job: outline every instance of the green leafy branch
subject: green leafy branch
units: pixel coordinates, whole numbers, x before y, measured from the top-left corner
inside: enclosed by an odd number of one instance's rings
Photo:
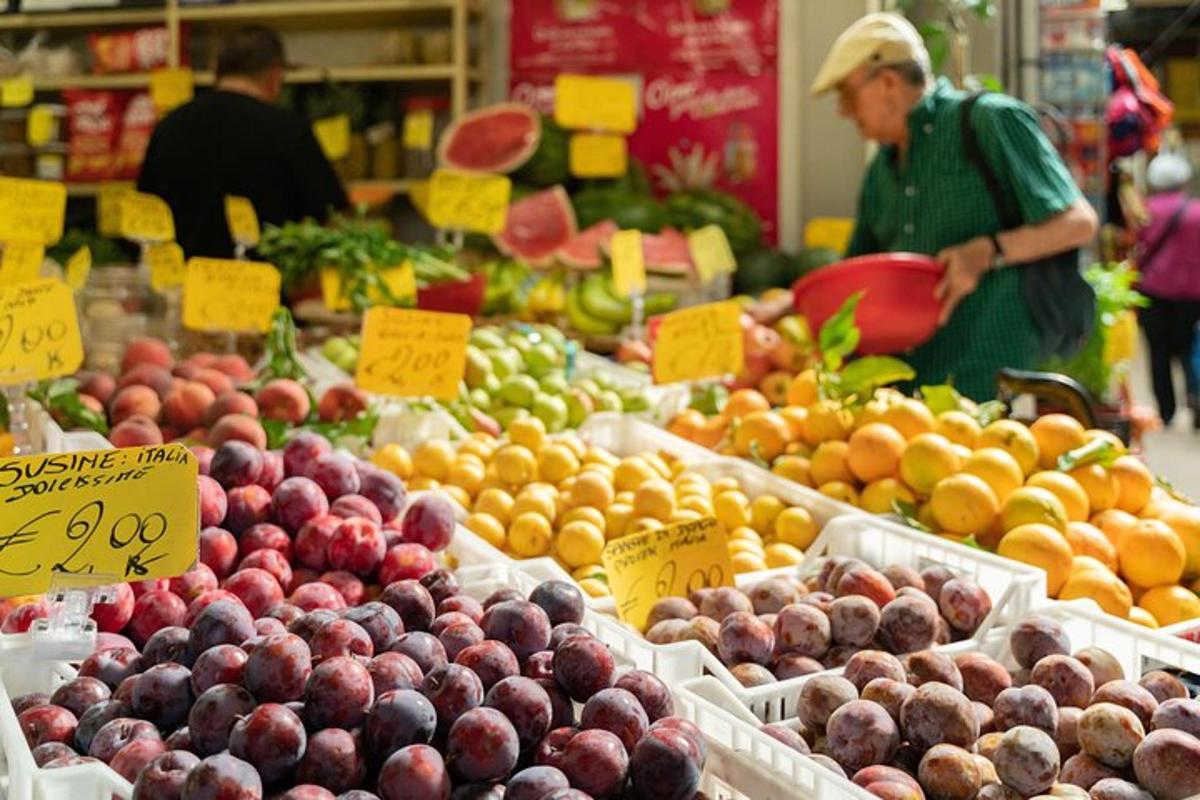
[[[817,369],[820,392],[824,398],[866,402],[878,388],[913,379],[916,375],[912,367],[899,359],[889,356],[866,356],[847,362],[861,342],[861,332],[855,321],[855,314],[864,292],[859,292],[850,296],[835,313],[821,327],[817,338],[822,358]]]
[[[62,378],[54,380],[41,382],[28,392],[28,396],[57,418],[63,421],[72,429],[87,429],[106,436],[109,431],[109,426],[103,413],[99,413],[83,404],[79,394],[79,382],[73,378]]]
[[[947,411],[960,411],[970,415],[982,428],[1004,417],[1007,412],[1007,406],[1001,401],[993,400],[978,404],[958,393],[951,384],[920,386],[921,399],[935,416]]]

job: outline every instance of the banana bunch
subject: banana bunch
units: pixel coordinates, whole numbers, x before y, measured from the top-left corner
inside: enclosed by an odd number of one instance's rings
[[[534,316],[539,317],[553,315],[562,312],[566,305],[566,293],[563,276],[560,272],[542,277],[530,290],[526,302],[526,310]]]
[[[575,285],[566,295],[566,308],[567,316],[573,328],[581,333],[592,335],[616,334],[632,320],[632,302],[617,295],[610,274],[592,273]],[[645,316],[649,317],[672,310],[677,305],[677,298],[668,292],[649,293],[644,300]]]

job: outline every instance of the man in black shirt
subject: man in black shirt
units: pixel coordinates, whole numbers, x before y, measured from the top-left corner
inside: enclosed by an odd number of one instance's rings
[[[233,246],[224,214],[225,195],[245,196],[251,201],[262,224],[276,224],[309,217],[324,221],[330,212],[347,207],[346,193],[308,126],[301,119],[273,105],[282,91],[285,59],[281,38],[269,28],[254,26],[233,31],[225,41],[217,63],[215,89],[174,110],[159,122],[149,142],[137,189],[163,197],[173,211],[178,242],[187,256],[232,257]]]

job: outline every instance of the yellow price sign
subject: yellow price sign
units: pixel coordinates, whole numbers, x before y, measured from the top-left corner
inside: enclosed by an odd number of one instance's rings
[[[98,188],[96,204],[97,222],[97,230],[101,235],[109,237],[120,237],[120,200],[124,195],[135,191],[135,183],[127,181],[111,181],[101,183]]]
[[[170,242],[149,245],[145,250],[144,257],[149,269],[151,287],[159,293],[182,285],[186,274],[186,267],[182,248],[176,243]]]
[[[65,283],[52,279],[38,279],[15,285],[0,287],[0,384],[33,380],[44,380],[74,373],[83,363],[83,350],[73,293]]]
[[[27,179],[0,177],[0,241],[17,240],[53,244],[62,237],[67,194],[65,185],[61,183]]]
[[[312,125],[313,133],[327,159],[331,161],[337,161],[346,157],[350,150],[351,129],[348,115],[338,115],[315,121]]]
[[[402,397],[418,397],[429,396],[444,400],[455,398],[466,367],[466,349],[472,326],[471,318],[467,315],[383,307],[368,309],[363,318],[360,355],[355,379],[358,386],[369,392]]]
[[[603,549],[601,559],[622,620],[640,630],[644,629],[651,609],[658,600],[667,597],[684,597],[701,588],[733,585],[734,572],[728,550],[727,534],[714,518],[702,518],[625,536],[610,541]]]
[[[27,119],[26,132],[27,143],[32,147],[41,147],[49,143],[53,137],[55,125],[55,116],[52,106],[38,105],[30,109]]]
[[[395,300],[415,299],[417,290],[414,269],[410,263],[405,263],[389,268],[376,270],[379,278]],[[336,268],[327,267],[320,270],[321,287],[324,305],[331,311],[343,311],[350,310],[352,306],[350,298],[345,295],[340,273]],[[371,305],[388,305],[392,302],[380,287],[373,285],[368,289],[368,300]]]
[[[81,291],[87,282],[92,264],[92,255],[90,249],[87,245],[83,245],[68,259],[65,268],[66,282],[71,289],[76,292]]]
[[[158,114],[162,116],[193,99],[195,82],[193,70],[187,67],[159,68],[152,72],[150,78],[150,91],[152,102]]]
[[[741,307],[736,301],[726,301],[687,308],[664,315],[659,320],[654,338],[652,364],[654,381],[659,384],[702,379],[740,373],[744,363],[743,335],[740,323]]]
[[[56,572],[112,577],[123,582],[178,576],[192,567],[196,561],[199,520],[197,458],[181,443],[155,446],[55,454],[0,459],[0,520],[5,532],[4,547],[0,555],[0,596],[46,593]]]
[[[22,107],[31,105],[34,99],[35,88],[32,78],[26,74],[0,80],[0,106],[7,108]]]
[[[644,294],[646,290],[646,277],[641,233],[637,230],[622,230],[613,234],[610,245],[614,287],[618,295],[628,298],[636,294]]]
[[[595,178],[618,177],[624,175],[628,169],[627,139],[622,135],[604,134],[576,133],[571,136],[569,144],[569,168],[572,175],[582,178]]]
[[[261,237],[260,225],[254,206],[248,198],[232,195],[226,195],[224,199],[225,215],[232,240],[238,245],[248,248],[252,248],[258,245]]]
[[[434,118],[433,112],[429,110],[417,110],[405,114],[402,129],[402,145],[404,149],[417,150],[431,150],[433,146]]]
[[[636,92],[632,83],[623,80],[579,75],[565,74],[556,78],[554,119],[560,126],[571,129],[591,129],[626,134],[632,133],[636,127]]]
[[[275,267],[267,263],[246,261],[204,258],[192,258],[187,263],[183,294],[183,324],[187,329],[201,331],[252,332],[264,333],[269,329],[272,316],[280,304],[281,275]]]
[[[439,169],[434,172],[430,182],[427,212],[427,218],[435,227],[493,234],[500,232],[505,227],[512,187],[510,179],[506,176],[463,172]]]
[[[702,282],[709,283],[720,275],[734,272],[738,266],[724,230],[714,223],[688,233],[689,251],[697,272]]]
[[[170,241],[175,238],[175,227],[171,209],[163,199],[155,195],[131,191],[127,191],[118,197],[118,235],[124,238],[140,242],[159,242]]]
[[[10,241],[3,244],[3,256],[0,262],[0,285],[8,286],[33,280],[39,276],[44,257],[45,248],[40,242]]]

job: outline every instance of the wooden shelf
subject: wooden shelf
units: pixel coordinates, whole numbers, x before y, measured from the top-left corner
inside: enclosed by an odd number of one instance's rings
[[[0,14],[0,30],[11,29],[70,28],[89,28],[103,26],[137,25],[150,23],[163,22],[166,10],[162,7],[152,8],[131,8],[95,9],[73,11]]]
[[[390,192],[395,195],[405,195],[409,193],[415,181],[407,179],[396,179],[384,180],[367,179],[363,180],[350,181],[345,188],[350,192],[357,191],[372,193],[381,193]],[[72,197],[93,197],[97,195],[102,184],[98,182],[67,182],[67,194]]]
[[[444,81],[453,79],[455,72],[453,65],[394,65],[327,67],[306,67],[289,71],[284,79],[290,84],[310,84],[328,81],[347,83]],[[150,79],[150,73],[132,73],[107,75],[76,75],[34,78],[35,89],[39,91],[56,91],[70,88],[93,89],[134,89],[148,87]],[[195,74],[196,86],[211,86],[216,82],[213,72],[202,71]],[[469,79],[476,82],[480,79],[479,70],[468,70]]]

